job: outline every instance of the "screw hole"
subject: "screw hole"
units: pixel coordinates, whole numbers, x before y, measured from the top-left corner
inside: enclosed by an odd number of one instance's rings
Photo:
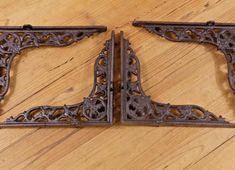
[[[206,24],[209,26],[211,26],[215,25],[215,21],[208,21]]]
[[[26,30],[32,30],[33,28],[33,26],[29,24],[25,25],[23,25],[23,29]]]

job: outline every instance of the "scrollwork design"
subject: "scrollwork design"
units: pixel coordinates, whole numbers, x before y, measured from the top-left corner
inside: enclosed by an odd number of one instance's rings
[[[69,106],[65,105],[66,106],[44,106],[34,107],[28,110],[21,113],[15,117],[11,117],[6,120],[2,126],[49,126],[47,125],[67,126],[69,125],[78,126],[80,125],[79,116],[78,116],[81,111],[82,106],[82,102],[78,104]]]
[[[179,126],[183,125],[194,126],[212,126],[231,127],[235,127],[235,124],[225,121],[223,117],[221,116],[218,117],[214,114],[197,105],[174,105],[159,103],[151,100],[150,96],[146,96],[141,86],[140,73],[140,64],[138,59],[130,45],[129,40],[125,39],[122,32],[121,37],[121,60],[122,64],[121,77],[122,86],[121,95],[121,107],[122,121],[132,123],[139,123],[155,125],[168,125]]]
[[[22,27],[0,27],[0,102],[4,97],[8,91],[10,80],[10,72],[11,64],[14,58],[18,54],[23,50],[27,48],[31,48],[35,47],[46,46],[60,47],[67,46],[73,43],[81,40],[85,37],[89,37],[95,33],[106,31],[106,27],[101,26],[93,27],[33,27],[30,25],[26,25]]]
[[[168,40],[178,42],[188,42],[207,43],[211,44],[217,47],[221,51],[223,52],[227,61],[228,69],[228,78],[229,84],[234,93],[235,93],[235,24],[215,23],[214,21],[210,21],[206,23],[185,23],[163,22],[158,22],[138,21],[134,21],[133,24],[135,26],[139,26],[144,28],[150,32],[163,37]]]
[[[0,123],[0,127],[14,127],[21,126],[25,127],[30,126],[30,127],[53,126],[67,126],[76,127],[88,125],[103,125],[112,123],[112,118],[113,80],[113,62],[114,40],[114,33],[112,33],[111,39],[106,41],[102,50],[98,56],[95,62],[94,69],[94,85],[92,90],[88,97],[85,97],[83,102],[74,105],[54,106],[40,106],[34,107],[17,115],[16,117],[11,117],[4,122]]]

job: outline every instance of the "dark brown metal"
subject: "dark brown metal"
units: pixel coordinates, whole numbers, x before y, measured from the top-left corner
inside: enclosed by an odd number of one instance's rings
[[[228,78],[230,86],[235,94],[235,24],[225,23],[216,23],[213,21],[209,21],[206,23],[193,23],[171,22],[164,22],[142,21],[134,21],[133,24],[135,26],[142,27],[149,31],[149,32],[154,33],[167,39],[168,40],[178,42],[189,42],[208,43],[216,46],[219,50],[223,52],[227,61],[228,69]]]
[[[11,117],[4,122],[0,123],[0,127],[37,127],[62,126],[77,127],[89,125],[108,125],[112,123],[113,103],[113,79],[114,45],[115,40],[114,33],[112,31],[111,39],[106,41],[103,48],[95,62],[94,69],[94,85],[92,90],[89,96],[85,98],[83,102],[74,105],[54,106],[40,106],[34,107],[20,114],[15,117]],[[61,45],[58,40],[52,45]],[[86,32],[88,33],[83,34],[90,34],[90,32]]]
[[[35,47],[45,46],[49,46],[60,47],[67,46],[73,43],[81,40],[85,37],[89,37],[95,33],[105,32],[107,28],[103,26],[97,26],[63,27],[34,27],[30,25],[25,25],[22,27],[0,27],[0,101],[4,99],[4,97],[8,90],[10,81],[10,72],[11,64],[15,56],[20,53],[23,49]]]
[[[235,127],[235,123],[230,123],[226,121],[220,116],[218,117],[212,113],[199,106],[195,105],[174,105],[159,103],[151,100],[150,96],[146,96],[141,86],[140,73],[140,64],[138,59],[130,45],[129,40],[125,39],[122,31],[120,40],[121,44],[121,119],[123,123],[138,124],[144,124],[160,126],[194,126],[217,127]]]

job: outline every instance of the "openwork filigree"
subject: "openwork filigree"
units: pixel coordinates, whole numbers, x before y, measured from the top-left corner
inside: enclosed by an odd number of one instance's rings
[[[88,97],[84,98],[84,101],[80,103],[72,105],[56,106],[40,106],[34,107],[20,114],[15,117],[11,117],[4,122],[0,124],[0,127],[10,127],[21,126],[25,127],[30,126],[68,126],[75,127],[89,125],[103,125],[112,123],[113,85],[113,66],[114,44],[114,33],[112,33],[111,39],[106,41],[104,47],[95,62],[94,69],[94,85],[92,90]]]
[[[129,42],[124,38],[122,32],[121,37],[121,82],[122,86],[121,91],[121,110],[122,122],[126,122],[134,124],[142,124],[160,125],[189,126],[216,126],[231,127],[235,127],[235,124],[230,123],[226,121],[220,116],[218,117],[212,113],[206,110],[199,106],[193,105],[174,105],[159,103],[151,100],[150,96],[146,96],[141,86],[140,75],[140,65],[139,61],[131,47]]]
[[[106,27],[101,26],[91,27],[33,27],[30,25],[26,25],[22,27],[0,27],[0,101],[2,100],[7,92],[9,87],[10,77],[10,72],[11,64],[15,56],[20,53],[23,49],[35,47],[45,46],[49,46],[60,47],[67,46],[73,43],[81,40],[85,37],[89,37],[95,33],[102,32],[106,31]]]
[[[148,30],[149,32],[154,33],[167,39],[171,41],[180,42],[189,42],[208,43],[217,46],[217,48],[223,52],[227,61],[228,69],[228,78],[230,86],[234,93],[235,93],[235,24],[228,24],[216,23],[212,21],[205,23],[185,23],[163,22],[158,22],[138,21],[134,21],[133,24],[135,26],[140,26]]]

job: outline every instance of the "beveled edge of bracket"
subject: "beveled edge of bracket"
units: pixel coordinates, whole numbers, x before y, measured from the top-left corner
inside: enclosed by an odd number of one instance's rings
[[[79,26],[34,26],[30,24],[26,24],[22,26],[0,26],[0,31],[11,31],[15,32],[20,31],[20,32],[25,31],[33,31],[31,32],[38,31],[64,31],[66,30],[70,31],[77,30],[89,30],[89,31],[93,30],[99,32],[103,32],[107,31],[107,27],[102,25],[97,25]]]
[[[144,25],[153,26],[157,25],[161,25],[180,26],[184,25],[191,26],[207,26],[211,27],[212,26],[231,27],[235,27],[235,24],[233,23],[222,23],[213,21],[201,22],[179,22],[163,21],[146,21],[138,20],[134,20],[132,23],[133,26],[139,27],[143,27]]]

